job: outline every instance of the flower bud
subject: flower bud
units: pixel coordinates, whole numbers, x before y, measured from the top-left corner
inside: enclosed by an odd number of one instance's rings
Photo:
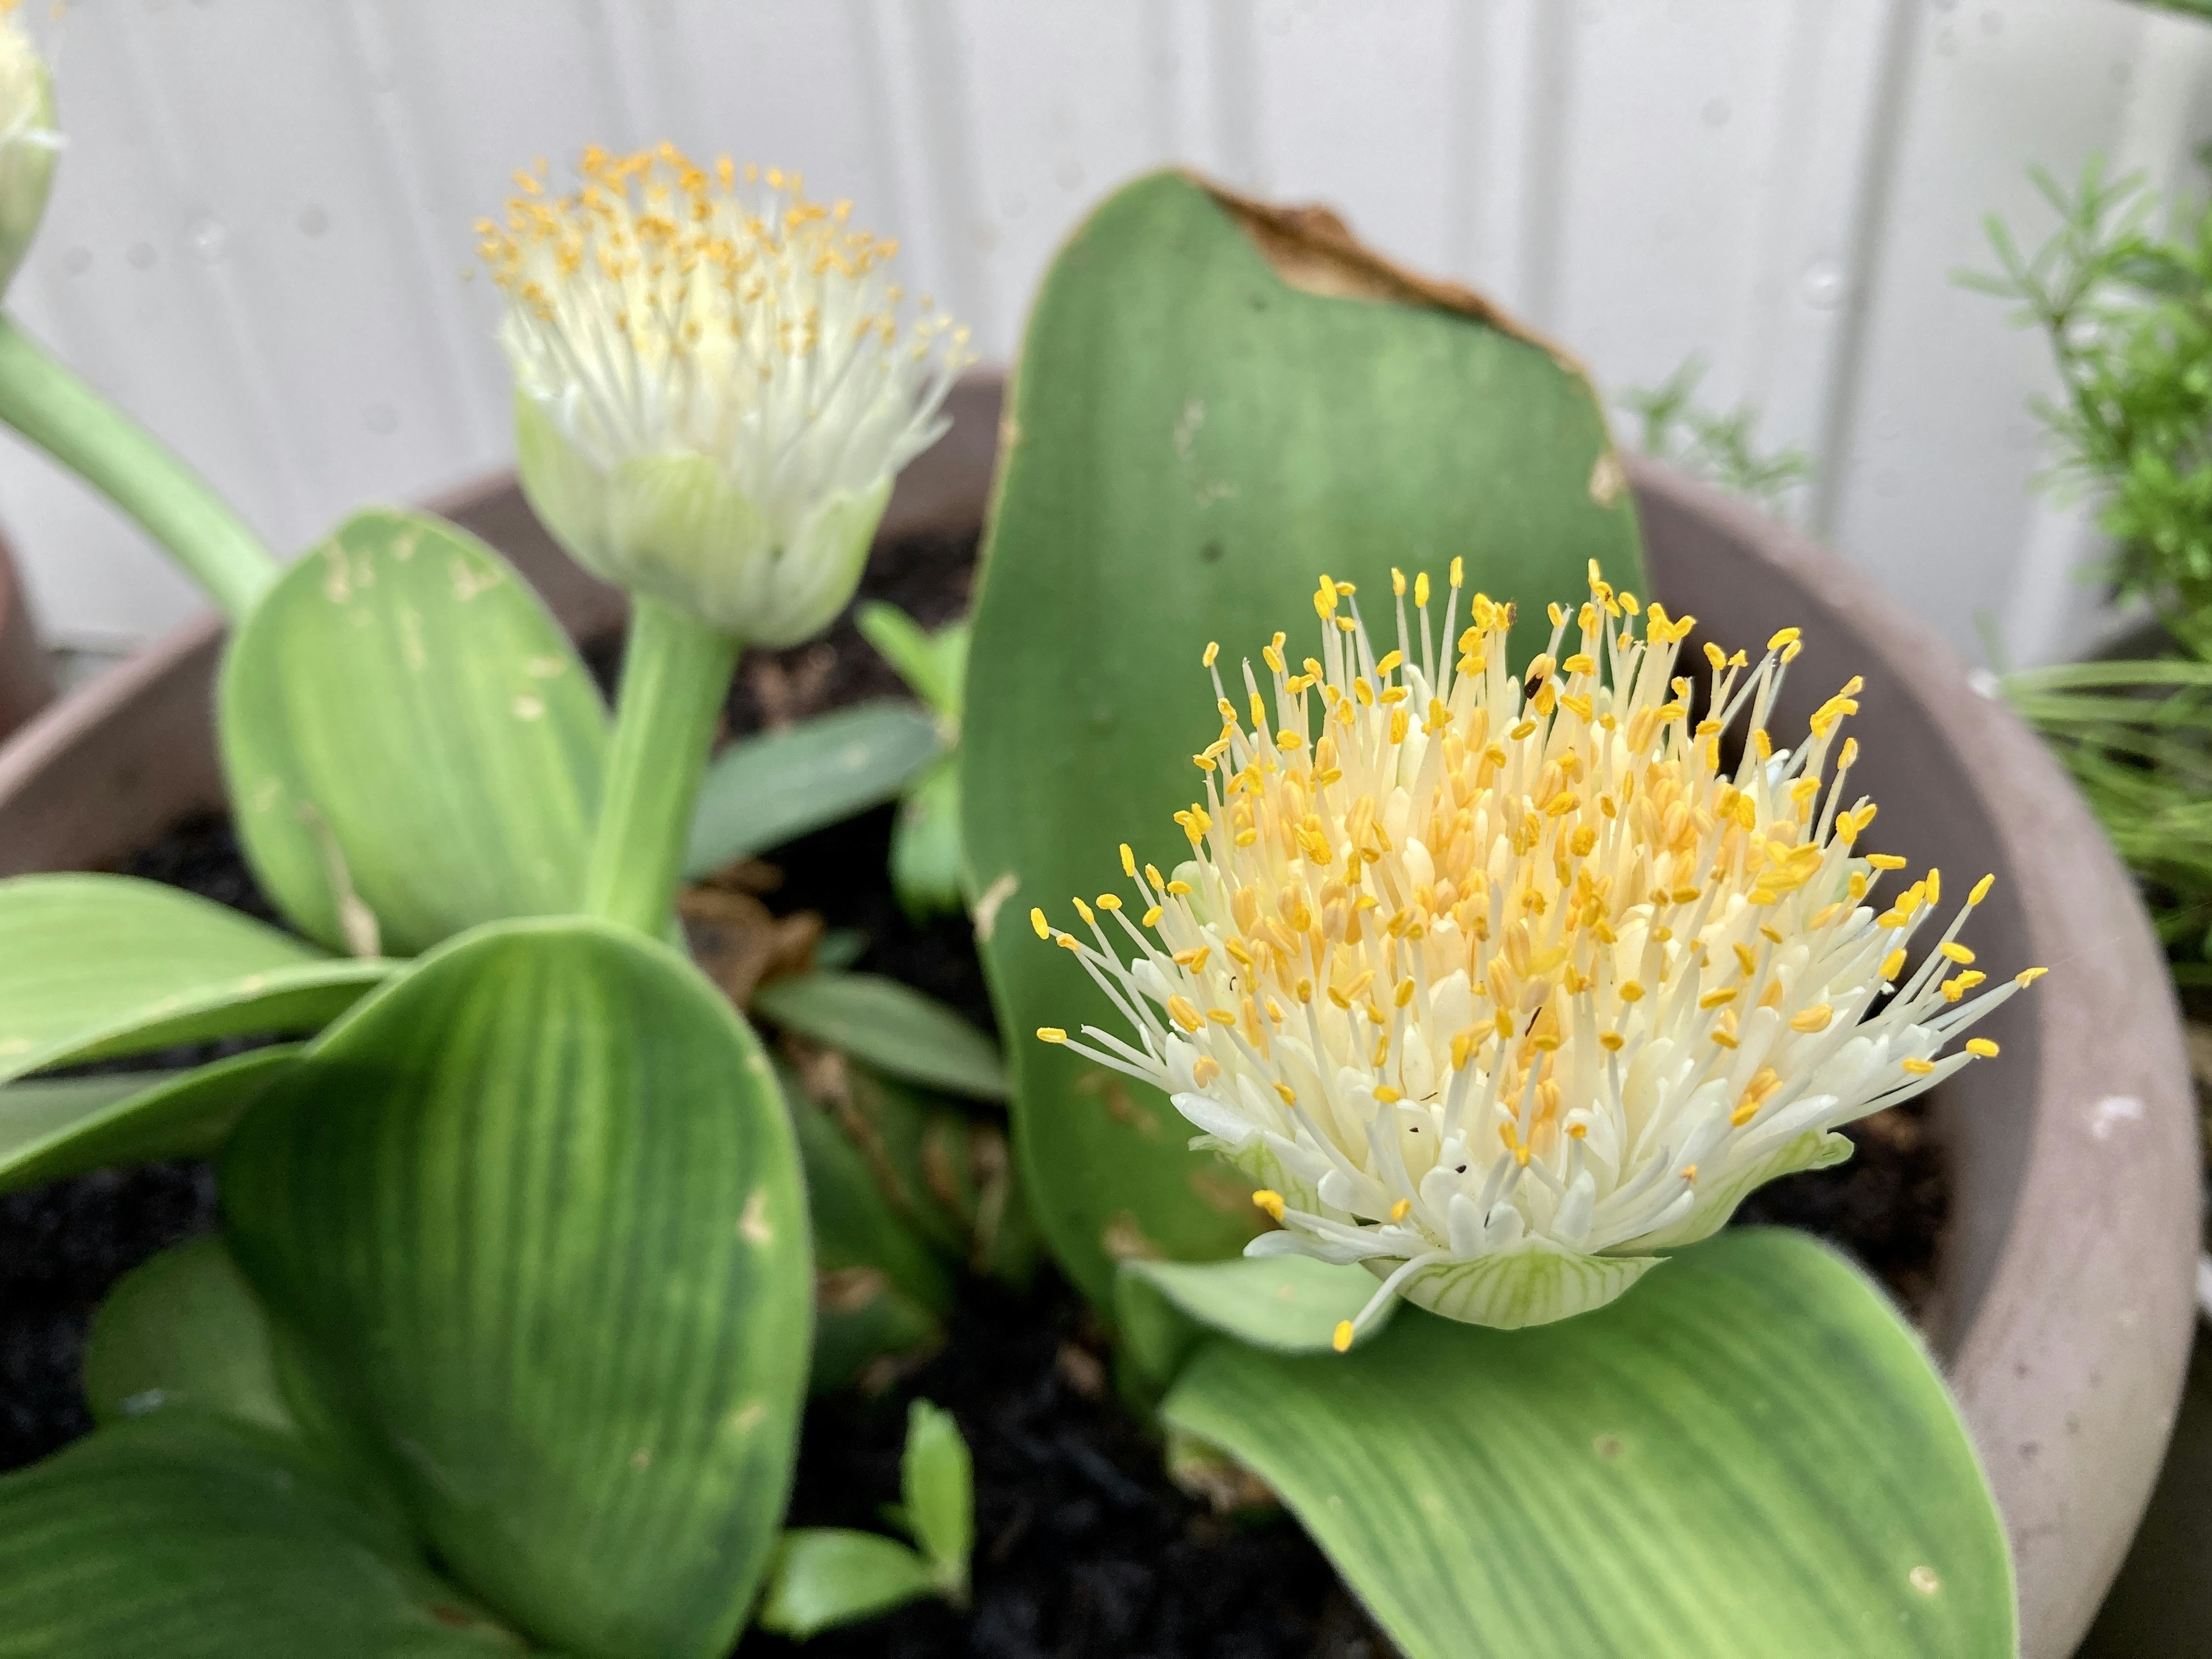
[[[720,163],[709,173],[667,146],[625,158],[587,150],[574,195],[550,198],[537,175],[521,174],[504,224],[481,224],[482,253],[508,301],[500,339],[515,370],[518,467],[525,493],[550,532],[586,567],[624,588],[685,611],[722,633],[762,646],[788,646],[822,632],[850,600],[898,470],[945,430],[939,408],[965,356],[966,333],[927,310],[902,328],[900,291],[887,276],[895,245],[848,228],[846,204],[826,209],[805,199],[795,176]]]
[[[47,66],[10,4],[0,9],[0,294],[4,292],[28,250],[45,211],[61,139],[56,128],[51,76]]]

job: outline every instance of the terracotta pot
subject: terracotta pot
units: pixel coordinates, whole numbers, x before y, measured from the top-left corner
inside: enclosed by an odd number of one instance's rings
[[[53,686],[49,667],[33,627],[20,579],[7,546],[0,543],[0,739],[6,738],[52,700]]]
[[[2000,705],[1981,696],[1935,635],[1831,556],[1777,525],[1660,466],[1632,463],[1656,592],[1733,644],[1800,624],[1808,644],[1790,678],[1778,728],[1787,730],[1852,672],[1863,673],[1860,780],[1883,806],[1873,842],[1968,881],[1993,870],[1999,884],[1976,924],[1975,947],[1996,965],[2050,964],[2051,975],[1990,1023],[2006,1055],[1949,1082],[1936,1108],[1949,1155],[1954,1222],[1938,1259],[1939,1303],[1929,1340],[1947,1365],[2004,1509],[2020,1566],[2025,1654],[2061,1659],[2081,1637],[2125,1552],[2166,1446],[2187,1357],[2197,1243],[2196,1152],[2182,1038],[2161,957],[2127,878],[2076,795],[2037,740]],[[221,803],[207,706],[220,632],[212,620],[195,624],[53,709],[0,753],[0,872],[100,866],[147,843],[185,812]],[[998,384],[979,376],[956,393],[954,432],[902,477],[884,533],[975,526],[985,507],[998,419]],[[514,556],[580,634],[606,628],[620,601],[565,563],[505,481],[459,495],[444,509]]]

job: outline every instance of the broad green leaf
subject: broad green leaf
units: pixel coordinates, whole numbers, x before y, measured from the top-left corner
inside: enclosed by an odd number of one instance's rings
[[[1131,1261],[1121,1263],[1116,1279],[1115,1310],[1121,1336],[1134,1361],[1158,1382],[1170,1382],[1191,1352],[1212,1334],[1224,1334],[1253,1346],[1287,1354],[1331,1352],[1338,1322],[1356,1317],[1379,1288],[1376,1277],[1360,1267],[1333,1265],[1294,1254],[1200,1263]],[[1360,1339],[1371,1341],[1390,1316],[1388,1309]]]
[[[1111,1294],[1113,1261],[1133,1255],[1194,1260],[1232,1255],[1251,1233],[1249,1196],[1215,1160],[1188,1151],[1188,1131],[1164,1097],[1030,1038],[1036,1027],[1120,1024],[1077,962],[1012,922],[1029,908],[1120,887],[1119,842],[1167,871],[1188,854],[1170,815],[1205,793],[1191,761],[1222,726],[1200,654],[1218,641],[1226,683],[1281,629],[1293,661],[1317,647],[1312,596],[1320,574],[1353,582],[1370,629],[1393,638],[1392,568],[1442,580],[1462,556],[1469,586],[1520,603],[1519,653],[1540,648],[1547,601],[1584,598],[1589,560],[1621,586],[1644,590],[1632,510],[1597,396],[1578,368],[1468,295],[1419,283],[1364,254],[1322,218],[1236,209],[1186,175],[1140,179],[1107,200],[1063,246],[1034,305],[1012,389],[977,608],[963,737],[969,892],[1006,895],[983,951],[1012,1048],[1017,1135],[1039,1212],[1061,1262],[1094,1299]]]
[[[308,1031],[324,1024],[393,970],[391,962],[332,958],[249,917],[175,889],[149,881],[100,875],[33,875],[0,881],[0,1084],[53,1066],[130,1055],[234,1036]]]
[[[1578,1659],[1616,1653],[1654,1659],[1854,1659],[1894,1653],[1920,1659],[2011,1659],[2015,1644],[2013,1589],[2002,1526],[1961,1423],[1923,1348],[1879,1290],[1838,1255],[1798,1234],[1747,1229],[1682,1251],[1612,1306],[1556,1324],[1499,1332],[1407,1311],[1383,1336],[1346,1356],[1285,1357],[1218,1340],[1195,1356],[1162,1407],[1170,1423],[1222,1448],[1274,1487],[1409,1659]]]
[[[287,1437],[246,1425],[178,1410],[99,1432],[40,1464],[0,1480],[1,1659],[455,1659],[526,1652],[524,1645],[422,1565],[404,1532],[324,1486],[315,1468]]]
[[[94,1421],[112,1425],[162,1410],[183,1409],[223,1416],[289,1434],[296,1426],[283,1393],[271,1350],[266,1317],[221,1237],[204,1236],[163,1251],[118,1280],[95,1314],[84,1355],[84,1389]]]
[[[891,1077],[977,1098],[1004,1099],[1007,1091],[1004,1069],[995,1043],[952,1011],[897,981],[873,975],[817,971],[771,981],[757,992],[752,1006],[759,1014],[777,1024],[862,1061]]]
[[[757,1621],[763,1630],[802,1640],[835,1626],[860,1622],[936,1592],[937,1585],[930,1566],[914,1551],[879,1534],[838,1528],[800,1528],[784,1534],[771,1571],[767,1593]]]
[[[921,711],[904,703],[884,702],[857,706],[731,744],[711,760],[701,789],[686,859],[687,875],[696,880],[753,854],[893,799],[942,750],[938,725]]]
[[[568,640],[522,578],[493,550],[455,526],[421,514],[378,508],[357,514],[284,572],[239,629],[226,658],[219,693],[220,741],[242,849],[264,887],[302,931],[335,948],[361,949],[371,918],[380,950],[412,955],[477,922],[574,908],[598,805],[607,739],[605,708]]]
[[[710,984],[662,945],[580,917],[497,923],[450,943],[331,1030],[234,1133],[220,1167],[234,1249],[248,1279],[362,1443],[380,1453],[416,1523],[453,1576],[536,1638],[581,1659],[702,1659],[727,1650],[763,1572],[785,1502],[806,1372],[811,1271],[804,1193],[789,1123],[760,1045]]]
[[[902,1467],[902,1492],[906,1522],[944,1589],[955,1595],[965,1592],[974,1540],[973,1468],[969,1449],[951,1413],[919,1398],[911,1403]]]
[[[811,1386],[818,1393],[851,1382],[872,1361],[934,1348],[944,1340],[943,1317],[953,1305],[953,1286],[945,1268],[902,1218],[898,1206],[872,1170],[870,1153],[881,1157],[879,1145],[865,1149],[840,1129],[823,1108],[807,1099],[793,1080],[785,1079],[785,1091],[805,1169],[816,1265],[816,1328]]]
[[[246,1110],[291,1063],[295,1045],[267,1047],[180,1073],[114,1074],[53,1081],[20,1082],[0,1088],[0,1191],[29,1188],[101,1168],[207,1157],[217,1148]]]

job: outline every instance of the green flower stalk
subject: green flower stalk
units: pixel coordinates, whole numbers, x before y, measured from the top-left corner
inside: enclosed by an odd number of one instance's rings
[[[0,315],[0,420],[77,474],[139,523],[234,622],[245,615],[275,576],[275,562],[252,529],[175,455],[25,334],[11,319]],[[10,284],[40,226],[63,137],[55,126],[51,71],[17,17],[15,0],[0,0],[0,294]]]
[[[965,357],[966,332],[929,311],[902,328],[902,293],[888,276],[895,244],[849,227],[849,208],[809,202],[796,175],[718,161],[710,171],[665,144],[628,156],[587,149],[573,193],[552,197],[539,175],[520,173],[503,222],[480,223],[480,252],[507,302],[499,337],[515,372],[518,468],[525,494],[553,536],[584,566],[629,592],[637,602],[607,788],[584,902],[586,910],[655,932],[666,924],[708,744],[741,645],[790,646],[823,631],[849,603],[898,470],[943,433],[940,405]]]

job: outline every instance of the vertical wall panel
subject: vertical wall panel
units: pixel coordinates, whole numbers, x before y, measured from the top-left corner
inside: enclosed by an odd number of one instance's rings
[[[1131,173],[1178,160],[1250,190],[1329,202],[1389,253],[1481,285],[1573,346],[1614,392],[1705,355],[1711,398],[1760,404],[1769,439],[1815,447],[1826,480],[1812,504],[1843,551],[1932,615],[1964,648],[1984,611],[2019,660],[2074,647],[2098,622],[2070,570],[2095,544],[2083,513],[2030,499],[2042,453],[2024,401],[2051,381],[2041,345],[1949,275],[1984,258],[1979,217],[1996,208],[2033,240],[2047,222],[2023,177],[2031,160],[2069,173],[2094,149],[2179,181],[2212,124],[2212,30],[2106,0],[79,0],[60,27],[67,150],[48,226],[9,302],[20,318],[213,477],[280,546],[298,546],[358,499],[418,496],[504,459],[507,391],[488,283],[469,279],[475,219],[498,210],[517,164],[656,140],[786,165],[904,243],[907,280],[972,324],[988,358],[1012,352],[1037,273],[1089,204]],[[35,602],[56,640],[121,648],[191,610],[194,599],[112,512],[19,447],[0,443],[0,516],[27,553]]]
[[[2033,518],[2028,482],[2044,461],[2038,429],[2022,407],[2029,391],[2051,383],[2043,342],[2009,326],[2003,305],[1958,287],[1951,272],[1991,264],[1980,221],[1985,210],[2002,211],[2031,246],[2051,222],[2022,171],[2035,161],[2070,179],[2088,155],[2112,145],[2134,84],[2140,9],[2069,0],[2019,0],[2006,5],[1960,3],[1929,5],[1917,18],[1911,96],[1902,115],[1899,157],[1880,266],[1873,275],[1856,410],[1824,460],[1839,492],[1831,534],[1844,552],[1940,623],[1957,646],[1973,653],[1976,617],[1999,621]]]

